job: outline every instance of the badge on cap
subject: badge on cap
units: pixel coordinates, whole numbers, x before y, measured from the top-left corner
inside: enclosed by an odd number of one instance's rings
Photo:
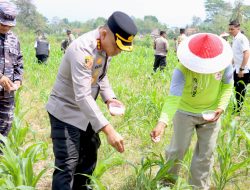
[[[93,65],[93,61],[94,63],[93,58],[92,56],[85,56],[85,62],[84,67],[87,69],[91,69]]]

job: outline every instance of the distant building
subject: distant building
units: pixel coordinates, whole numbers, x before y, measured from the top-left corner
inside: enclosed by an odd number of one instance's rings
[[[186,28],[186,35],[189,36],[191,35],[199,32],[199,29],[197,28]]]

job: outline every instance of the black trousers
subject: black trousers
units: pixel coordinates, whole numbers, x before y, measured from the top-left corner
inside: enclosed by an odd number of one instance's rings
[[[48,57],[48,55],[36,55],[38,63],[45,63],[47,61]]]
[[[53,149],[55,157],[55,166],[58,167],[54,170],[53,177],[52,186],[52,190],[86,190],[90,189],[86,186],[90,183],[90,179],[82,174],[92,175],[96,165],[97,157],[97,152],[100,145],[100,139],[98,134],[93,131],[90,123],[86,131],[81,130],[69,124],[63,122],[59,120],[50,114],[49,114],[51,126],[51,136],[53,145]]]
[[[239,78],[237,73],[235,71],[234,73],[234,85],[236,93],[237,106],[236,108],[236,104],[234,110],[236,112],[240,112],[242,108],[246,92],[246,87],[250,80],[250,73],[245,73],[244,76],[245,77]]]
[[[166,56],[156,55],[155,54],[155,59],[153,69],[155,73],[156,71],[160,66],[160,70],[163,70],[166,66]]]

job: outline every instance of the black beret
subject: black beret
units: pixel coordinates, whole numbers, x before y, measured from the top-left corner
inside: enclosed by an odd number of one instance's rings
[[[107,24],[108,26],[115,36],[117,46],[122,50],[127,51],[132,51],[133,47],[132,44],[134,37],[135,36],[137,32],[137,28],[135,24],[131,18],[126,14],[122,12],[118,11],[115,11],[109,18]]]

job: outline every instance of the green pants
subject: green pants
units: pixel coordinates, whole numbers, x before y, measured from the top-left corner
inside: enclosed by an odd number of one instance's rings
[[[193,133],[196,131],[197,137],[197,141],[193,156],[190,170],[191,174],[190,176],[189,183],[196,189],[201,189],[208,190],[210,182],[209,180],[211,171],[213,164],[213,153],[216,146],[216,142],[218,134],[220,127],[220,122],[208,122],[201,117],[189,115],[185,113],[177,111],[174,117],[173,122],[174,126],[174,130],[170,145],[166,150],[166,156],[167,160],[172,159],[182,160],[190,145]],[[175,164],[169,172],[177,175],[181,164]]]

